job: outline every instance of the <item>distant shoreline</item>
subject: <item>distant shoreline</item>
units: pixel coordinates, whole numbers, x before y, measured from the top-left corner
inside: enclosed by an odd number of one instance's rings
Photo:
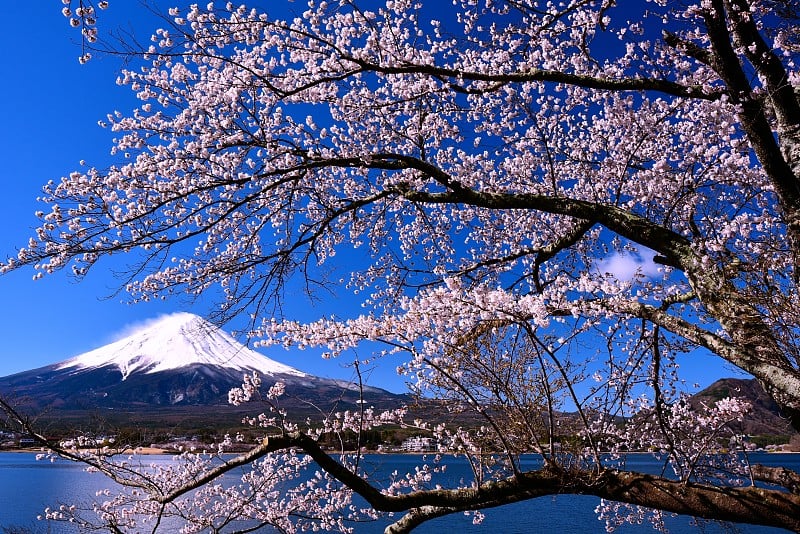
[[[147,455],[179,454],[177,452],[165,449],[150,447],[141,447],[136,449],[128,449],[115,453],[115,455],[136,455],[134,454]],[[0,449],[0,454],[5,453],[46,453],[47,451],[41,448],[9,448],[7,449]]]

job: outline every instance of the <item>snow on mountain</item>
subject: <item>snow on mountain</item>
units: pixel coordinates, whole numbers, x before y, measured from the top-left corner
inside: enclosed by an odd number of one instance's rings
[[[193,314],[181,312],[163,316],[120,340],[59,363],[55,367],[59,370],[80,369],[96,369],[112,366],[120,370],[123,381],[134,373],[150,374],[170,370],[176,370],[194,365],[211,365],[244,372],[256,371],[263,375],[291,375],[302,377],[309,376],[296,369],[272,360],[240,343],[216,326]]]

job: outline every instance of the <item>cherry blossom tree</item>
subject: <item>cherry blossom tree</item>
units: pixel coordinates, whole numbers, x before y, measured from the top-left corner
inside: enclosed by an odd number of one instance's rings
[[[800,484],[798,474],[751,464],[729,427],[748,409],[738,398],[694,410],[686,400],[678,359],[704,351],[754,376],[800,430],[798,261],[800,257],[800,104],[797,97],[800,4],[774,0],[600,1],[456,0],[450,12],[410,0],[311,2],[296,17],[280,20],[261,10],[227,4],[171,8],[147,51],[124,48],[132,65],[119,78],[142,102],[136,110],[109,115],[103,125],[116,133],[117,165],[104,169],[87,167],[46,186],[41,225],[28,244],[1,265],[4,272],[33,265],[38,277],[67,268],[81,278],[106,256],[127,252],[134,264],[125,286],[135,301],[222,288],[224,315],[247,313],[256,318],[251,333],[263,345],[319,347],[331,358],[359,346],[407,355],[401,370],[421,397],[481,420],[472,427],[405,421],[403,412],[338,414],[315,426],[289,421],[279,407],[280,385],[264,394],[269,409],[247,422],[271,432],[252,452],[222,464],[191,454],[166,471],[66,450],[133,489],[97,505],[97,517],[120,531],[173,515],[192,529],[223,528],[240,517],[283,529],[348,528],[357,520],[398,513],[386,532],[404,532],[441,515],[484,509],[554,494],[588,494],[602,499],[597,512],[609,528],[648,516],[657,527],[666,512],[800,530]],[[464,455],[475,474],[463,487],[438,487],[435,476],[446,455],[382,486],[368,479],[359,455],[329,455],[317,442],[324,433],[362,430],[389,423],[422,426],[438,438],[442,451]],[[303,282],[311,293],[341,283],[361,303],[364,313],[305,322],[277,313],[287,283]],[[653,450],[669,466],[660,477],[627,470],[624,450]],[[218,483],[220,476],[247,463],[254,468],[232,489]],[[230,398],[241,403],[257,396],[259,378],[251,377]],[[614,258],[637,259],[635,272],[609,268]],[[47,512],[52,519],[84,517],[69,507]],[[522,468],[521,453],[535,453],[542,467]],[[364,262],[337,262],[354,250]]]

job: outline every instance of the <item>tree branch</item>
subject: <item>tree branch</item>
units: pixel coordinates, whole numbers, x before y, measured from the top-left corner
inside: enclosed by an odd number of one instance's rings
[[[555,214],[565,215],[593,223],[599,223],[623,237],[652,249],[664,255],[664,264],[681,268],[693,257],[689,240],[677,233],[640,216],[614,206],[563,197],[521,193],[503,193],[481,192],[461,188],[455,191],[440,193],[416,192],[407,192],[403,196],[410,201],[435,204],[450,203],[458,203],[499,210],[508,209],[532,209]]]
[[[582,494],[694,516],[800,530],[800,496],[761,488],[732,488],[689,484],[650,475],[615,470],[567,472],[552,468],[524,472],[507,479],[489,482],[470,488],[425,490],[399,495],[386,495],[349,470],[321,449],[315,440],[300,431],[267,438],[255,449],[213,469],[190,483],[158,499],[160,503],[169,502],[239,466],[247,464],[269,453],[296,447],[310,455],[322,469],[360,495],[376,510],[388,512],[412,511],[386,532],[405,532],[428,519],[460,511],[488,508],[549,495],[564,494]]]
[[[615,91],[653,91],[679,97],[695,98],[705,100],[718,100],[725,91],[709,91],[701,86],[685,86],[668,80],[645,78],[624,78],[614,79],[578,74],[573,74],[555,70],[537,69],[522,72],[490,73],[475,72],[430,65],[407,64],[403,65],[382,65],[348,55],[343,55],[341,59],[354,63],[365,71],[386,74],[421,74],[441,78],[465,81],[485,82],[495,84],[493,90],[510,83],[543,82],[560,83],[592,89]],[[465,92],[470,92],[457,84],[450,84],[454,88],[459,88]]]
[[[787,489],[793,494],[800,495],[800,474],[784,467],[771,467],[758,464],[750,466],[750,473],[755,480],[778,485]]]

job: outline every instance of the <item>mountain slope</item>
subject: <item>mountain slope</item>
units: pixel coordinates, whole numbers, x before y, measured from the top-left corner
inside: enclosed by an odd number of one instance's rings
[[[286,383],[286,394],[281,404],[307,407],[313,405],[327,410],[334,404],[357,405],[360,401],[359,387],[345,381],[316,377],[270,359],[246,347],[215,326],[192,314],[180,313],[163,317],[120,340],[56,364],[0,378],[0,394],[26,398],[27,404],[36,409],[76,410],[107,409],[143,410],[173,406],[202,406],[227,404],[227,393],[231,388],[240,386],[244,374],[258,372],[267,388],[278,380]],[[367,386],[362,389],[364,402],[377,406],[396,406],[402,403],[405,397]]]
[[[719,400],[726,397],[736,397],[743,398],[751,403],[751,410],[746,416],[743,422],[732,425],[740,432],[750,435],[790,435],[794,433],[787,418],[783,417],[778,406],[759,384],[755,379],[724,378],[715,382],[703,390],[692,396],[691,402],[693,406],[705,405],[712,406]]]

